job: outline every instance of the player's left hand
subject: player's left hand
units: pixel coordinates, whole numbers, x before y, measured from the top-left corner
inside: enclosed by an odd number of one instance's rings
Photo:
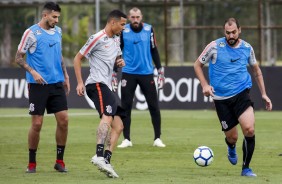
[[[272,103],[268,96],[267,95],[263,95],[262,98],[265,102],[266,104],[266,110],[271,111],[272,109]]]
[[[158,69],[158,75],[157,79],[158,89],[162,89],[165,83],[164,68],[162,67]]]

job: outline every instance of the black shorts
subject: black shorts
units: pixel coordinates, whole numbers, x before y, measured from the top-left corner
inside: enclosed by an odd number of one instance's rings
[[[124,111],[118,104],[117,96],[115,96],[114,92],[111,91],[108,86],[102,83],[92,83],[94,84],[90,84],[86,85],[86,92],[88,97],[93,101],[96,108],[101,118],[103,114],[114,117],[116,115],[122,117],[126,116],[125,115]]]
[[[30,83],[28,86],[29,90],[29,114],[34,115],[44,115],[45,109],[46,108],[48,114],[55,113],[65,110],[68,110],[66,96],[64,88],[63,83],[49,84],[45,85],[39,84]]]
[[[250,106],[253,106],[253,102],[251,101],[249,93],[250,89],[247,89],[228,99],[224,100],[214,100],[215,105],[217,114],[222,127],[222,131],[227,131],[231,129],[239,123],[238,119],[243,112]]]

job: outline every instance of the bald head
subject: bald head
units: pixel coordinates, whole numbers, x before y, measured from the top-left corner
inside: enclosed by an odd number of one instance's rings
[[[240,26],[240,25],[238,20],[232,17],[227,19],[226,19],[224,23],[224,28],[226,25],[231,26],[234,22],[239,30]]]

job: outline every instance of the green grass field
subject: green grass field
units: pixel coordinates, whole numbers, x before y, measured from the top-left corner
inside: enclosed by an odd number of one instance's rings
[[[172,111],[162,110],[162,139],[167,146],[166,148],[153,148],[153,130],[148,111],[133,111],[132,120],[131,137],[134,145],[130,148],[122,149],[116,149],[112,158],[112,164],[121,178],[115,179],[109,179],[90,163],[90,159],[95,153],[95,142],[96,128],[99,120],[96,111],[87,109],[69,109],[69,134],[65,157],[66,165],[69,171],[68,173],[57,173],[53,168],[56,154],[55,143],[55,124],[53,116],[46,116],[41,134],[41,138],[37,155],[37,174],[26,174],[25,171],[28,160],[27,135],[30,124],[30,118],[27,114],[27,109],[0,109],[0,148],[1,168],[0,183],[7,184],[53,183],[84,184],[91,183],[98,184],[102,183],[125,184],[162,184],[207,183],[211,184],[224,183],[272,183],[282,183],[282,156],[278,156],[282,151],[282,134],[281,127],[282,119],[281,112],[256,112],[256,148],[251,165],[258,178],[249,178],[241,177],[242,147],[242,135],[240,131],[237,147],[240,162],[235,166],[231,165],[226,157],[227,149],[224,141],[224,137],[217,119],[215,111],[192,111],[176,110]],[[201,145],[209,146],[215,154],[214,162],[209,167],[201,168],[194,163],[192,155],[194,150]],[[121,137],[118,143],[122,141]]]

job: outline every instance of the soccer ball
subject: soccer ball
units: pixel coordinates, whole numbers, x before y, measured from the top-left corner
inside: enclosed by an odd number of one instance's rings
[[[210,165],[213,161],[214,157],[213,151],[208,147],[206,146],[201,146],[197,148],[194,152],[193,156],[195,163],[199,166],[205,167]]]

